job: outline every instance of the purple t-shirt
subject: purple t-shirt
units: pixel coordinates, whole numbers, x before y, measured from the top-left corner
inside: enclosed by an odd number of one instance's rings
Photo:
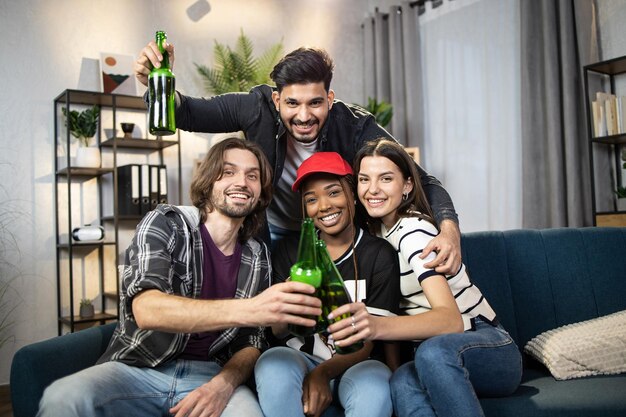
[[[236,243],[235,249],[232,255],[226,256],[217,248],[204,224],[200,225],[203,247],[203,277],[201,293],[201,299],[229,299],[234,298],[237,287],[237,280],[241,258],[242,248],[239,242]],[[209,348],[219,335],[219,331],[212,332],[192,333],[185,349],[179,357],[183,359],[196,360],[208,360],[208,352]]]

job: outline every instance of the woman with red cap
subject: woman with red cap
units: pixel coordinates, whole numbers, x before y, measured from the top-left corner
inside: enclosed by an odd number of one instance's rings
[[[363,348],[351,354],[335,354],[332,340],[326,332],[304,338],[288,335],[286,326],[272,326],[273,333],[285,346],[275,347],[263,353],[256,364],[255,375],[261,408],[267,417],[286,416],[320,416],[330,405],[343,407],[346,416],[390,416],[392,412],[389,381],[392,371],[381,361],[394,358],[391,345],[384,346],[366,342]],[[343,278],[352,299],[364,303],[372,315],[395,316],[398,312],[400,295],[398,257],[392,246],[384,240],[370,235],[355,225],[355,202],[353,173],[350,165],[336,152],[319,152],[304,161],[298,170],[291,190],[301,192],[304,215],[311,218]],[[296,262],[298,240],[282,240],[272,256],[274,282],[285,281],[289,275],[289,269]],[[395,369],[397,363],[389,362],[390,366]]]

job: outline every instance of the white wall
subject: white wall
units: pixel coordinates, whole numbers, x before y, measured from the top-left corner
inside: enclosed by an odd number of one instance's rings
[[[24,345],[51,337],[57,334],[53,173],[53,99],[66,88],[78,88],[82,58],[99,59],[100,51],[136,55],[154,35],[154,30],[164,28],[177,49],[175,71],[178,89],[188,94],[202,95],[201,83],[193,63],[212,65],[213,39],[233,45],[241,27],[252,39],[258,52],[283,39],[286,53],[302,45],[325,47],[334,58],[337,66],[333,86],[341,100],[362,102],[361,13],[353,10],[363,7],[359,0],[318,0],[314,3],[304,0],[209,0],[211,12],[198,22],[192,22],[184,11],[196,0],[3,0],[0,4],[0,137],[0,221],[8,221],[9,230],[15,237],[18,251],[8,253],[15,268],[2,267],[1,274],[18,277],[12,282],[9,299],[16,307],[13,314],[15,342],[6,344],[0,352],[0,384],[8,383],[11,359],[15,351]],[[183,163],[183,193],[186,197],[193,158],[206,151],[209,136],[184,134],[182,139]]]
[[[626,2],[623,0],[603,0],[597,1],[598,7],[598,25],[601,30],[600,36],[602,51],[602,60],[608,60],[626,55]]]

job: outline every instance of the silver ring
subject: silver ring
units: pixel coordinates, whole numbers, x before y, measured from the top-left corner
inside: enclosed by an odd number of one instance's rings
[[[352,325],[354,325],[356,321],[354,316],[351,316]]]
[[[351,324],[352,327],[355,334],[359,332],[358,331],[356,327],[356,323],[353,321]]]

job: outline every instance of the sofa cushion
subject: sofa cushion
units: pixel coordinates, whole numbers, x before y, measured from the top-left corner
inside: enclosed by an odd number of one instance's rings
[[[594,375],[626,373],[626,310],[605,316],[560,327],[543,333],[530,340],[526,345],[524,350],[547,367],[556,379],[563,380]]]

